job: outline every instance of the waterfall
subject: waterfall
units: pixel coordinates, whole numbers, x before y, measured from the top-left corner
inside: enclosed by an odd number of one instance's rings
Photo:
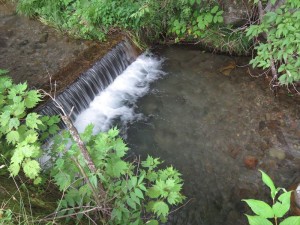
[[[119,124],[123,127],[130,122],[134,121],[137,119],[141,118],[141,114],[135,112],[135,104],[138,99],[149,92],[151,82],[156,80],[166,74],[161,69],[161,67],[163,60],[156,57],[149,53],[145,53],[140,56],[120,75],[104,90],[97,95],[86,110],[79,114],[74,123],[79,132],[83,132],[85,128],[88,124],[94,124],[94,134],[103,131],[107,131],[114,123],[117,119]]]
[[[72,121],[75,121],[76,117],[84,110],[86,109],[95,97],[98,94],[102,91],[116,79],[131,63],[135,61],[136,57],[135,51],[133,46],[126,40],[121,42],[109,52],[102,58],[94,64],[91,68],[84,72],[71,84],[61,93],[56,96],[55,98],[58,103],[63,106],[65,112],[69,114],[73,109],[71,116]],[[59,109],[55,105],[53,101],[48,101],[39,111],[40,114],[45,115],[56,115],[61,113]]]

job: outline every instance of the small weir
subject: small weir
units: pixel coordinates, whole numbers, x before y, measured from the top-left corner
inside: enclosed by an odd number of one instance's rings
[[[79,76],[77,80],[68,86],[63,92],[58,94],[55,98],[58,103],[63,106],[66,113],[70,113],[72,109],[71,118],[74,122],[78,114],[88,107],[90,103],[95,97],[98,94],[114,81],[128,66],[136,60],[137,55],[136,51],[129,41],[126,40],[121,42],[109,52],[102,58],[94,64],[91,68],[84,72]],[[44,115],[56,115],[61,113],[59,109],[55,105],[53,101],[48,101],[41,109],[39,112]]]

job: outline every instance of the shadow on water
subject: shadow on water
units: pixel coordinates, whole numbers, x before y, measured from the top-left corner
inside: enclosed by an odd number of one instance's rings
[[[211,225],[239,225],[247,224],[243,214],[247,211],[246,205],[240,201],[244,198],[258,198],[263,199],[268,195],[268,191],[261,181],[258,169],[263,169],[274,179],[277,186],[287,187],[300,179],[299,167],[300,163],[300,133],[299,106],[294,99],[285,98],[281,99],[275,99],[268,87],[262,80],[249,76],[246,67],[238,67],[246,64],[248,59],[244,58],[231,58],[227,56],[207,54],[198,50],[175,47],[164,47],[156,52],[166,59],[162,69],[169,74],[153,84],[149,94],[138,101],[137,106],[137,112],[145,115],[144,119],[137,121],[129,127],[127,141],[134,152],[143,156],[148,154],[160,157],[168,164],[173,164],[183,175],[185,182],[184,192],[192,201],[175,213],[170,224]],[[221,69],[233,60],[239,66],[226,76],[220,73]]]

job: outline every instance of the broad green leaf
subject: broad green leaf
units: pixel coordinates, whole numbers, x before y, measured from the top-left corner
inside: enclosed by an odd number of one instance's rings
[[[122,173],[123,175],[128,167],[127,163],[121,160],[120,160],[116,162],[112,160],[108,162],[107,171],[108,174],[113,177],[120,177]]]
[[[130,180],[132,188],[133,186],[134,188],[137,184],[137,177],[136,176],[132,176]]]
[[[165,216],[167,216],[169,212],[169,208],[167,204],[165,202],[161,201],[158,201],[154,203],[153,206],[153,212],[157,214],[159,216],[167,217]]]
[[[25,141],[30,144],[31,144],[35,143],[38,139],[38,134],[36,133],[34,134],[30,134],[26,136]]]
[[[25,157],[30,158],[28,157],[32,157],[35,151],[35,146],[25,145],[20,148],[20,149],[22,152],[24,156]]]
[[[266,173],[261,170],[258,170],[261,172],[262,176],[262,181],[270,188],[272,200],[273,198],[274,200],[277,193],[276,188],[272,180]]]
[[[140,199],[144,199],[144,196],[141,190],[137,188],[135,188],[134,191],[137,197],[142,198]]]
[[[8,129],[10,130],[14,129],[12,128],[18,129],[19,125],[20,127],[20,122],[18,118],[11,118],[8,123]]]
[[[41,96],[41,94],[37,91],[35,90],[31,90],[27,92],[27,96],[25,98],[24,103],[25,101],[25,106],[28,108],[32,108],[36,106],[37,104],[41,99],[40,100]]]
[[[204,18],[207,23],[211,23],[213,19],[213,18],[212,14],[208,13],[209,14],[206,14]]]
[[[300,225],[300,216],[293,216],[289,217],[282,221],[279,225]]]
[[[284,216],[288,211],[290,207],[290,200],[291,192],[285,192],[278,197],[279,202],[278,200],[272,207],[274,212],[275,216],[279,218]]]
[[[117,128],[115,128],[117,127],[113,128],[108,131],[108,135],[113,138],[117,136],[118,136],[119,132]]]
[[[0,122],[2,127],[6,126],[10,120],[10,113],[9,111],[5,111],[1,114],[0,118]]]
[[[29,161],[24,162],[22,166],[24,171],[25,175],[31,179],[35,179],[38,175],[41,169],[39,163],[35,160],[27,160]]]
[[[256,215],[258,215],[264,218],[273,218],[274,216],[274,214],[272,208],[266,203],[262,201],[253,199],[246,199],[248,200],[243,200],[241,201],[245,201]]]
[[[272,206],[275,216],[279,218],[283,217],[288,210],[289,210],[290,206],[290,205],[279,203],[281,202],[276,202],[273,206],[273,208]]]
[[[34,185],[37,185],[41,183],[42,182],[42,178],[41,177],[37,177],[34,181]]]
[[[39,115],[36,113],[31,113],[27,115],[26,120],[26,125],[29,127],[33,129],[37,129],[38,128],[38,124],[42,124],[41,120],[39,119]]]
[[[159,222],[156,220],[150,220],[146,222],[146,225],[159,225]]]
[[[15,163],[18,164],[19,164],[23,161],[24,157],[24,156],[23,152],[21,148],[17,148],[14,153],[12,157],[11,158],[11,164]]]
[[[211,10],[211,13],[214,14],[218,11],[219,7],[218,6],[214,6]]]
[[[116,151],[116,155],[121,158],[121,157],[125,156],[125,155],[128,150],[128,148],[124,142],[121,138],[117,138],[115,141],[114,146],[114,150]]]
[[[14,89],[18,92],[17,93],[21,94],[24,93],[24,92],[27,88],[27,83],[22,83],[15,85]]]
[[[17,117],[24,113],[25,111],[25,107],[24,102],[22,102],[18,104],[13,107],[13,115]]]
[[[89,124],[88,127],[87,125],[83,133],[80,135],[83,141],[85,142],[89,142],[91,140],[93,132],[94,125],[93,124]]]
[[[170,192],[167,199],[168,203],[172,205],[175,204],[179,203],[178,202],[179,199],[180,201],[180,197],[178,192]]]
[[[246,215],[249,223],[251,225],[273,225],[272,222],[271,222],[265,218],[258,216],[254,216]]]
[[[65,172],[62,171],[58,172],[55,176],[54,174],[54,178],[56,182],[56,183],[59,187],[60,192],[61,191],[64,191],[70,186],[72,181],[71,180],[71,179],[70,175]]]
[[[17,163],[11,163],[9,167],[9,169],[11,176],[17,176],[20,170],[20,165]]]
[[[160,195],[161,194],[159,189],[156,187],[150,187],[152,188],[148,189],[147,196],[149,196],[151,198],[158,198]]]
[[[11,131],[6,135],[6,139],[8,143],[12,143],[14,145],[19,142],[20,138],[20,136],[18,132],[16,131]]]
[[[49,131],[50,134],[53,135],[58,133],[59,129],[59,127],[55,124],[51,126],[50,126],[48,131]]]
[[[129,197],[128,196],[126,202],[132,209],[136,210],[136,203]]]

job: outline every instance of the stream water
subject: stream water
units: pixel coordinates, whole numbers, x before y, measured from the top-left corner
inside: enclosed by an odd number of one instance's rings
[[[251,77],[247,71],[247,67],[242,67],[249,59],[244,58],[234,59],[227,56],[209,54],[195,49],[176,47],[156,49],[156,53],[161,59],[148,54],[143,54],[131,65],[104,91],[99,94],[90,105],[90,107],[79,115],[75,123],[80,131],[89,123],[95,123],[95,132],[107,129],[116,124],[122,128],[128,144],[134,154],[144,157],[148,154],[162,158],[166,165],[171,164],[182,173],[185,183],[183,191],[189,201],[186,205],[172,214],[170,224],[187,225],[241,225],[246,223],[243,213],[247,212],[247,207],[240,199],[247,198],[255,198],[266,199],[269,193],[260,180],[258,169],[262,169],[270,175],[278,186],[287,187],[300,180],[299,166],[300,162],[300,136],[299,105],[294,99],[287,96],[282,99],[274,97],[267,84],[260,79]],[[238,66],[226,76],[218,71],[232,63],[233,59]]]

